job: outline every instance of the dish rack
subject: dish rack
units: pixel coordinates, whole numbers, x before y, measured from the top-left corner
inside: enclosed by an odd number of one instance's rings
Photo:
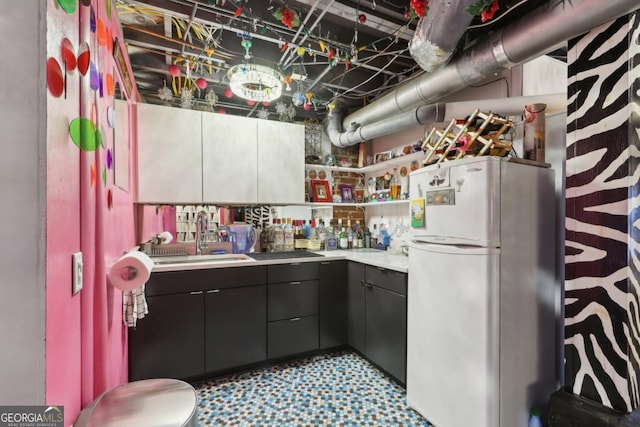
[[[468,156],[477,156],[488,155],[504,157],[511,151],[512,146],[511,142],[500,139],[503,134],[512,127],[512,121],[493,113],[486,114],[477,109],[463,122],[454,118],[444,130],[439,130],[434,127],[426,136],[421,148],[427,154],[423,162],[424,165],[459,159]]]

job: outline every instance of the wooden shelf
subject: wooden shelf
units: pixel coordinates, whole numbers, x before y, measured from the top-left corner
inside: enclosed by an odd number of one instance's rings
[[[398,157],[382,162],[369,165],[361,168],[353,167],[326,166],[318,164],[306,164],[305,166],[307,170],[311,169],[335,172],[348,172],[360,174],[363,174],[375,171],[389,169],[403,164],[410,163],[414,160],[418,160],[421,164],[425,157],[425,153],[421,151]]]
[[[389,205],[408,204],[410,200],[394,200],[392,201],[380,202],[358,203],[322,203],[308,202],[298,206],[319,207],[363,207],[382,206]]]

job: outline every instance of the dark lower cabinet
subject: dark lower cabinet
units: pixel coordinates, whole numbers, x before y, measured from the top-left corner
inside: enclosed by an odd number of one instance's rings
[[[366,353],[367,357],[401,382],[405,384],[406,374],[406,296],[372,285],[366,285]]]
[[[263,361],[267,359],[266,324],[267,290],[265,285],[211,290],[206,292],[205,303],[205,372],[212,372]]]
[[[129,380],[136,380],[161,377],[174,378],[183,378],[201,374],[204,370],[204,294],[201,290],[189,293],[153,296],[147,297],[149,312],[148,316],[138,321],[136,328],[129,331]]]
[[[319,276],[318,280],[319,298],[319,335],[319,343],[320,349],[326,349],[341,346],[347,344],[347,315],[348,311],[347,304],[347,287],[346,283],[347,269],[347,261],[324,261],[319,263]]]
[[[348,344],[363,354],[366,354],[365,339],[366,339],[365,330],[365,297],[364,274],[364,265],[356,262],[348,262]]]
[[[406,274],[349,261],[348,268],[348,344],[361,353],[400,382],[404,384],[406,380]]]

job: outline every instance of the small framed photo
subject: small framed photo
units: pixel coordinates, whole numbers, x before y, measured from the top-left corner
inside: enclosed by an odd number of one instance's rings
[[[342,200],[343,203],[353,203],[354,201],[354,196],[353,187],[350,185],[340,185],[339,187]]]
[[[391,151],[385,151],[383,152],[379,152],[375,154],[374,159],[374,163],[377,163],[385,161],[390,160],[393,158],[393,152]]]
[[[332,197],[328,181],[322,180],[310,180],[311,188],[311,196],[313,202],[332,202]]]

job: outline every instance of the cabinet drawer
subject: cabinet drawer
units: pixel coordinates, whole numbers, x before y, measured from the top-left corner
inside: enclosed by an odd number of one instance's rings
[[[294,263],[271,265],[268,266],[268,283],[275,283],[297,281],[314,280],[318,279],[318,262]]]
[[[171,294],[198,291],[202,291],[264,284],[266,279],[266,266],[255,266],[253,267],[241,267],[210,269],[176,271],[152,273],[145,289],[146,296]]]
[[[365,279],[366,283],[373,285],[404,295],[406,295],[407,286],[406,281],[406,274],[392,270],[367,265],[365,268]]]
[[[270,321],[318,314],[318,280],[312,280],[310,281],[295,281],[288,283],[269,284],[267,292],[268,320]]]
[[[270,322],[268,324],[268,359],[281,357],[314,350],[319,349],[318,328],[318,316],[309,316]]]

